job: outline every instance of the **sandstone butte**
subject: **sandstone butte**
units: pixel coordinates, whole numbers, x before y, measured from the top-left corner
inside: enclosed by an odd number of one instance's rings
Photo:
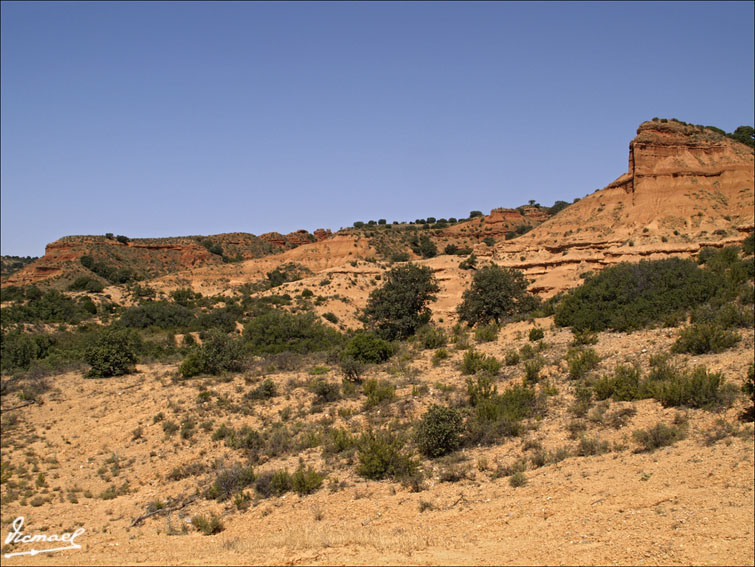
[[[754,156],[751,148],[714,131],[673,121],[655,121],[642,122],[629,146],[628,170],[612,183],[579,200],[551,217],[546,210],[535,206],[492,210],[491,214],[428,232],[441,250],[449,243],[472,247],[479,258],[522,270],[532,282],[530,289],[546,297],[580,284],[581,276],[619,262],[693,255],[706,246],[720,247],[740,242],[755,228]],[[117,257],[155,277],[149,283],[162,292],[187,285],[204,293],[221,293],[248,282],[263,278],[268,271],[291,261],[312,270],[312,277],[284,286],[292,291],[330,277],[334,284],[321,292],[336,291],[344,279],[361,283],[348,293],[351,314],[365,302],[367,282],[388,267],[386,262],[363,262],[380,257],[373,239],[367,237],[364,229],[343,229],[335,233],[321,229],[312,234],[302,230],[286,235],[269,233],[259,236],[243,233],[156,239],[135,239],[125,244],[99,236],[69,236],[47,245],[45,256],[4,280],[3,285],[22,285],[81,272],[79,260],[85,253],[97,258]],[[438,319],[452,313],[471,274],[458,268],[459,256],[440,255],[430,259],[411,258],[432,267],[443,288],[433,309]],[[226,263],[201,243],[204,238],[221,245],[228,255],[238,254],[238,262]],[[535,227],[523,235],[506,241],[506,235],[522,224]],[[493,247],[481,242],[486,236],[495,239]]]

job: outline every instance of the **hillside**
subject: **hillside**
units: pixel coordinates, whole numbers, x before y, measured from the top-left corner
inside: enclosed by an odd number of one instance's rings
[[[54,284],[61,288],[80,275],[92,275],[91,271],[81,264],[81,258],[89,257],[115,271],[126,270],[132,275],[126,279],[147,279],[173,272],[208,265],[239,262],[246,259],[257,258],[272,254],[307,243],[327,239],[331,233],[321,229],[312,234],[302,230],[284,236],[278,233],[268,233],[257,236],[245,233],[231,233],[206,236],[194,236],[167,238],[148,238],[130,239],[126,237],[110,235],[102,236],[67,236],[47,245],[44,256],[35,260],[17,272],[3,278],[3,285]]]
[[[0,509],[5,533],[23,515],[27,534],[61,534],[80,529],[79,548],[47,553],[39,542],[3,543],[1,565],[136,564],[407,564],[752,565],[755,560],[755,261],[753,149],[713,130],[661,120],[642,123],[629,147],[629,171],[600,191],[552,210],[535,204],[468,218],[393,224],[374,222],[330,233],[232,234],[164,239],[72,236],[48,245],[45,255],[2,282]]]

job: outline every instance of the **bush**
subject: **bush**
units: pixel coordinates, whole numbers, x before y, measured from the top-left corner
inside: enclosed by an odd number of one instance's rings
[[[437,247],[433,241],[426,235],[423,235],[419,237],[415,236],[410,240],[409,244],[415,254],[422,256],[424,258],[431,258],[437,255],[438,252]]]
[[[362,477],[373,480],[380,480],[386,478],[400,479],[409,477],[415,474],[418,468],[418,462],[402,452],[403,442],[389,431],[375,431],[368,428],[360,437],[357,443],[357,456],[359,463],[356,471]]]
[[[213,535],[219,533],[225,529],[221,519],[215,515],[211,515],[208,519],[202,515],[192,517],[191,522],[194,527],[204,535]]]
[[[308,387],[315,395],[315,403],[322,404],[337,401],[340,397],[340,388],[338,384],[332,383],[322,378],[318,378],[311,381]]]
[[[279,470],[272,474],[270,481],[270,489],[273,494],[280,496],[291,490],[292,486],[292,479],[290,473],[286,470]]]
[[[477,257],[474,253],[470,253],[468,257],[459,264],[459,268],[463,270],[471,270],[476,268]]]
[[[395,400],[395,386],[384,380],[370,379],[365,382],[363,386],[363,391],[367,397],[365,404],[365,410],[389,401]]]
[[[595,395],[598,400],[603,400],[610,397],[617,401],[630,401],[644,397],[640,395],[642,378],[640,369],[636,366],[629,366],[620,364],[616,366],[613,376],[604,375],[594,384],[593,388]]]
[[[278,310],[271,310],[266,313],[254,318],[245,326],[243,335],[251,351],[255,354],[266,354],[286,352],[293,352],[303,354],[311,352],[326,350],[340,343],[342,339],[338,332],[322,324],[310,313],[293,314]]]
[[[317,491],[321,486],[325,477],[310,467],[305,468],[301,465],[294,473],[291,478],[291,485],[293,490],[301,496],[311,494]]]
[[[525,375],[525,380],[528,382],[537,382],[539,379],[539,374],[543,367],[545,362],[542,357],[538,356],[524,363]]]
[[[531,311],[537,306],[538,299],[527,291],[528,282],[520,271],[501,267],[491,264],[475,272],[470,288],[464,292],[462,301],[457,310],[461,321],[466,321],[469,325],[493,323],[499,324],[507,318],[515,314]]]
[[[554,319],[558,326],[569,326],[577,330],[602,331],[608,329],[620,331],[633,331],[661,321],[676,313],[681,312],[707,301],[715,295],[722,282],[721,277],[708,271],[700,269],[693,261],[673,258],[659,261],[642,261],[636,264],[622,263],[604,270],[567,294],[556,309]]]
[[[267,378],[255,388],[248,392],[245,396],[247,399],[254,400],[266,400],[276,396],[277,394],[277,388],[275,383],[271,378]]]
[[[638,430],[633,433],[633,437],[641,446],[640,452],[651,452],[665,446],[669,446],[686,437],[686,429],[682,426],[677,425],[673,426],[668,426],[662,423],[658,423],[657,425],[646,430]]]
[[[190,309],[181,305],[175,303],[163,301],[150,302],[137,306],[128,308],[121,313],[120,322],[124,327],[142,329],[154,326],[164,329],[173,330],[186,327],[194,321],[194,315]]]
[[[708,408],[730,404],[733,396],[733,386],[726,385],[722,373],[710,373],[701,365],[690,371],[685,368],[671,365],[665,357],[651,359],[651,371],[647,377],[643,378],[638,367],[632,366],[617,365],[613,377],[604,376],[593,385],[593,390],[597,399],[602,400],[610,397],[617,401],[630,401],[638,399],[655,398],[665,407],[684,406],[695,408]]]
[[[430,268],[408,264],[395,267],[386,274],[386,283],[381,287],[371,292],[363,314],[363,321],[381,337],[386,340],[403,340],[414,334],[417,329],[429,322],[431,314],[427,304],[435,299],[434,295],[439,288]]]
[[[715,353],[721,352],[733,346],[740,340],[736,333],[724,329],[719,325],[714,323],[712,324],[700,323],[702,324],[694,324],[681,331],[676,341],[672,346],[672,352],[696,354]]]
[[[233,495],[254,482],[256,477],[253,471],[252,467],[245,467],[237,464],[232,467],[221,470],[207,493],[208,498],[220,501],[228,500]]]
[[[393,347],[389,342],[382,339],[371,333],[363,332],[357,332],[347,344],[343,354],[347,357],[366,363],[381,363],[386,361],[393,355]]]
[[[365,369],[365,363],[350,357],[342,356],[339,363],[342,372],[346,381],[356,383],[361,382],[361,377]]]
[[[732,395],[731,388],[727,388],[722,374],[709,372],[702,366],[698,366],[691,372],[679,372],[668,380],[648,380],[647,395],[656,399],[665,407],[684,406],[695,408],[709,408],[720,405],[728,405],[731,401]]]
[[[752,405],[746,409],[743,415],[744,420],[755,421],[755,364],[751,363],[748,368],[745,380],[742,386],[742,390],[749,399]]]
[[[445,330],[429,325],[425,325],[418,330],[416,335],[418,343],[425,349],[436,349],[444,347],[447,343],[447,336]]]
[[[67,288],[71,291],[85,291],[89,293],[98,293],[103,291],[104,287],[100,281],[94,278],[87,276],[80,276],[73,281]]]
[[[573,348],[568,351],[566,358],[569,370],[569,377],[572,379],[581,379],[590,371],[597,367],[598,363],[600,362],[600,358],[594,349],[575,349]]]
[[[243,351],[241,343],[236,339],[232,338],[217,330],[212,330],[202,345],[193,349],[179,367],[179,373],[186,378],[202,374],[217,375],[224,371],[237,371],[241,369],[242,365]]]
[[[339,319],[336,315],[331,312],[326,312],[321,316],[325,319],[330,322],[334,324],[337,324]]]
[[[496,340],[499,332],[499,327],[496,323],[492,323],[480,327],[475,330],[475,340],[482,342],[491,342]]]
[[[123,375],[134,372],[137,358],[136,354],[140,347],[138,339],[130,332],[123,330],[106,329],[97,338],[95,344],[85,350],[84,359],[87,364],[92,366],[86,377],[107,377]]]
[[[520,356],[518,352],[514,350],[510,350],[505,353],[504,361],[507,366],[514,366],[520,362]]]
[[[536,342],[544,338],[544,332],[542,329],[538,328],[532,328],[529,332],[528,337],[531,342]]]
[[[491,444],[496,443],[500,438],[505,437],[519,435],[522,429],[520,422],[525,418],[532,416],[536,408],[537,398],[534,390],[522,385],[518,385],[500,394],[496,393],[495,389],[489,390],[476,396],[475,412],[467,422],[467,439],[468,443]],[[479,385],[485,388],[484,383]]]
[[[454,451],[460,447],[461,441],[461,435],[463,431],[462,416],[458,410],[433,404],[423,416],[417,428],[416,441],[420,452],[427,457],[435,458]]]
[[[744,240],[742,243],[742,250],[745,255],[753,255],[755,252],[755,233],[750,233]]]
[[[480,373],[485,373],[491,375],[495,375],[501,370],[501,363],[493,356],[489,356],[477,351],[471,349],[466,352],[462,362],[462,366],[461,370],[463,375],[468,375]]]

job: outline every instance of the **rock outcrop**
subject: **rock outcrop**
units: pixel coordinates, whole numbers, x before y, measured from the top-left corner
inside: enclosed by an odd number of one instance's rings
[[[606,187],[576,202],[525,235],[497,245],[493,258],[503,264],[521,269],[536,280],[532,288],[548,295],[580,283],[579,274],[623,261],[637,261],[644,258],[656,259],[671,256],[690,256],[706,246],[721,246],[738,243],[753,231],[755,216],[754,161],[752,148],[709,129],[672,121],[652,121],[641,124],[634,139],[630,142],[628,171]]]

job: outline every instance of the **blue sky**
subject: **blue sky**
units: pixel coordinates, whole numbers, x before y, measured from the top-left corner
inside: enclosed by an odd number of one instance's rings
[[[1,253],[40,256],[46,243],[65,235],[115,233],[136,237],[188,235],[239,231],[255,233],[349,226],[356,220],[465,216],[472,210],[519,206],[533,199],[545,205],[581,197],[608,184],[627,169],[628,145],[640,122],[658,116],[732,129],[754,122],[753,2],[591,3],[405,3],[3,2],[1,48]]]

